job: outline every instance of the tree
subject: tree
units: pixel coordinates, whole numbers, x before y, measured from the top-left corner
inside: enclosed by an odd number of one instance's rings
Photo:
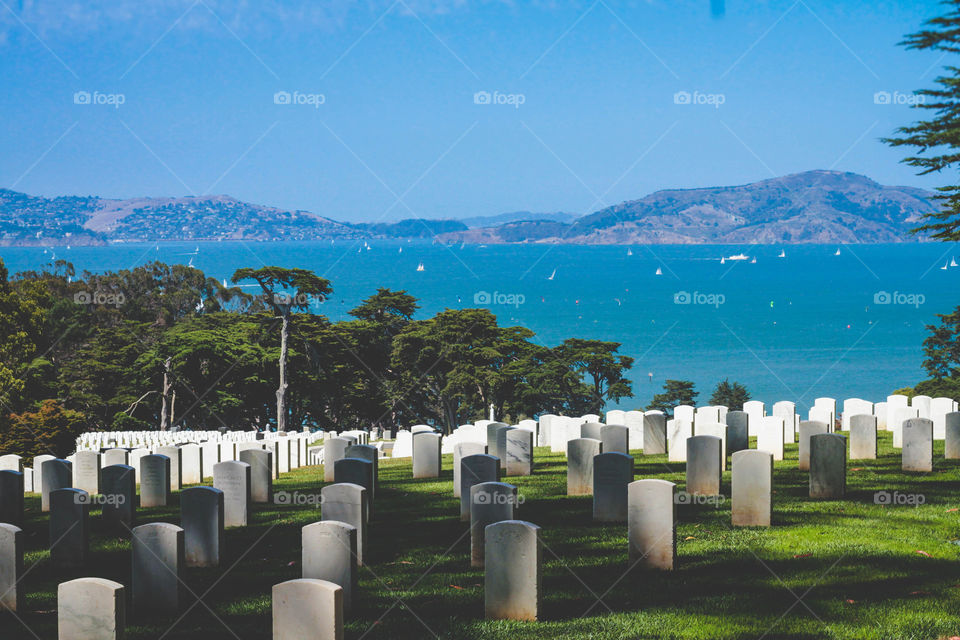
[[[140,354],[131,371],[144,382],[139,388],[151,389],[150,393],[161,393],[165,383],[169,385],[170,402],[160,405],[161,416],[156,413],[156,404],[141,403],[139,394],[132,396],[132,400],[121,407],[128,416],[156,424],[161,421],[164,409],[170,412],[167,418],[170,425],[189,425],[197,428],[216,429],[225,426],[241,429],[249,429],[267,414],[272,404],[266,385],[275,372],[271,367],[277,352],[264,347],[267,335],[273,335],[275,319],[267,314],[237,314],[226,312],[216,312],[189,318],[167,329],[156,343]]]
[[[744,403],[750,400],[751,396],[745,386],[737,382],[732,383],[727,379],[717,384],[709,402],[713,405],[725,406],[732,411],[742,411]]]
[[[289,348],[290,317],[293,310],[305,310],[313,299],[323,303],[332,291],[329,281],[316,275],[310,271],[296,268],[290,269],[271,266],[258,269],[245,268],[237,269],[232,278],[234,283],[249,279],[255,280],[259,285],[265,297],[265,302],[281,319],[281,344],[279,358],[279,385],[276,392],[277,410],[277,431],[282,432],[286,431],[286,393],[288,385],[286,368]]]
[[[927,110],[933,117],[898,129],[899,136],[883,140],[893,146],[915,147],[917,154],[906,158],[902,162],[919,169],[920,175],[960,168],[960,68],[948,65],[944,70],[948,73],[935,79],[937,87],[916,91],[918,98],[914,107]],[[942,51],[946,54],[960,53],[960,0],[945,0],[944,4],[951,7],[948,14],[927,21],[928,28],[907,36],[901,44],[908,49]],[[930,232],[933,238],[945,241],[960,241],[960,185],[949,185],[937,188],[938,193],[935,197],[943,206],[939,211],[923,215],[924,224],[911,231],[915,233]]]
[[[496,317],[486,309],[446,310],[429,319],[410,323],[394,340],[391,365],[398,374],[397,385],[392,395],[393,408],[406,420],[431,419],[449,430],[466,420],[483,418],[490,403],[500,410],[520,382],[510,364],[521,357],[529,347],[528,339],[534,335],[531,331],[520,327],[502,328],[498,326]]]
[[[80,412],[65,408],[55,400],[49,399],[43,402],[37,411],[11,415],[9,422],[0,432],[0,450],[17,453],[27,459],[42,454],[50,454],[60,457],[66,456],[76,448],[76,439],[85,429],[84,415]]]
[[[564,341],[557,350],[559,359],[581,377],[586,376],[591,398],[587,412],[597,414],[601,413],[607,400],[618,401],[625,397],[632,397],[631,381],[624,377],[624,372],[632,367],[633,358],[615,355],[621,343],[573,338]]]
[[[354,417],[363,419],[366,427],[380,426],[394,431],[396,427],[396,413],[392,408],[390,400],[391,390],[396,387],[398,376],[390,364],[393,340],[411,321],[419,306],[415,298],[404,290],[394,291],[380,287],[375,294],[367,298],[360,305],[349,312],[356,320],[337,324],[350,338],[344,340],[356,344],[345,354],[360,368],[360,374],[367,400],[359,408],[361,412]]]
[[[0,260],[0,407],[6,408],[24,406],[22,395],[25,389],[24,374],[37,353],[41,331],[45,321],[44,311],[37,302],[14,288],[8,280],[8,272],[2,260]]]
[[[394,335],[412,319],[413,315],[419,307],[415,297],[409,294],[404,290],[395,291],[385,288],[378,288],[377,293],[365,299],[363,303],[348,313],[353,317],[383,325],[389,334]]]
[[[923,365],[930,377],[936,380],[942,380],[948,378],[960,378],[960,307],[957,307],[952,314],[936,314],[940,319],[940,325],[927,325],[926,329],[931,334],[923,341],[923,349],[925,358]]]
[[[646,408],[648,410],[658,410],[663,412],[668,415],[672,415],[673,407],[680,405],[694,405],[698,394],[695,390],[694,383],[690,381],[668,379],[665,382],[663,392],[654,396],[651,402]]]

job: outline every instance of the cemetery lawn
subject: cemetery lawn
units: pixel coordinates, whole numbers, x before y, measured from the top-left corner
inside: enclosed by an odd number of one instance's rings
[[[452,497],[451,456],[445,456],[442,480],[411,480],[410,460],[380,460],[380,483],[370,529],[369,566],[361,569],[355,610],[347,616],[345,637],[395,640],[434,637],[464,639],[590,638],[594,639],[843,638],[923,640],[960,636],[960,461],[943,461],[943,442],[936,442],[934,474],[901,473],[899,451],[891,448],[890,432],[880,432],[880,460],[848,462],[848,494],[844,501],[814,501],[807,498],[807,473],[796,470],[797,445],[787,446],[786,461],[775,463],[773,528],[731,528],[729,504],[678,507],[678,571],[658,574],[628,569],[626,524],[592,524],[590,497],[565,497],[565,458],[538,447],[534,476],[504,479],[517,485],[524,500],[516,516],[542,526],[543,598],[540,623],[490,622],[483,620],[483,572],[469,567],[469,529],[458,517],[458,500]],[[320,518],[310,507],[255,505],[251,526],[226,531],[226,557],[219,569],[186,569],[183,617],[144,620],[128,610],[128,640],[188,639],[267,639],[271,637],[271,586],[300,576],[300,528]],[[105,536],[92,510],[91,557],[85,570],[54,570],[47,559],[47,516],[39,514],[39,498],[30,496],[25,524],[27,613],[0,613],[0,638],[56,638],[56,587],[59,582],[86,575],[109,578],[129,585],[130,545],[126,539]],[[684,485],[684,464],[636,454],[636,478],[660,477]],[[276,491],[319,492],[323,476],[318,466],[287,473],[275,486]],[[921,506],[884,506],[873,503],[875,491],[924,496]],[[138,522],[179,521],[176,493],[170,507],[140,511]],[[723,492],[729,497],[730,469],[724,473]]]

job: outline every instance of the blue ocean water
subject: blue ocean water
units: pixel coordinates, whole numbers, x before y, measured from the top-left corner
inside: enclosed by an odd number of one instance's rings
[[[55,258],[71,260],[79,272],[130,268],[154,260],[193,265],[216,279],[228,279],[236,268],[272,265],[310,269],[332,281],[335,295],[314,310],[336,320],[348,318],[347,311],[379,287],[407,290],[421,301],[420,318],[447,308],[488,307],[502,323],[529,327],[543,344],[553,346],[569,336],[621,342],[621,352],[636,359],[630,376],[636,397],[620,402],[620,409],[645,405],[668,377],[693,380],[705,404],[715,383],[727,377],[745,384],[755,398],[769,403],[786,398],[807,409],[817,396],[860,397],[877,402],[896,389],[925,379],[921,364],[925,326],[960,305],[960,267],[941,269],[955,256],[960,263],[960,246],[943,244],[742,246],[683,245],[631,246],[499,245],[449,245],[402,241],[335,242],[118,244],[105,247],[57,247]],[[43,267],[54,257],[50,248],[0,248],[0,255],[12,272]],[[719,261],[742,252],[750,259]]]

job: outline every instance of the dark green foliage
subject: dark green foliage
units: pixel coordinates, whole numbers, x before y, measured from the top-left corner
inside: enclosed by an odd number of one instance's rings
[[[717,385],[711,397],[710,405],[726,406],[730,411],[742,411],[744,403],[750,400],[751,396],[745,386],[737,382],[730,382],[727,378]]]
[[[902,162],[919,169],[920,175],[944,171],[954,174],[960,165],[960,68],[948,64],[944,69],[944,74],[936,78],[934,88],[922,89],[916,92],[915,108],[926,110],[931,117],[897,129],[898,137],[884,139],[889,145],[912,147],[916,154],[905,158]],[[960,0],[945,0],[943,4],[949,8],[947,14],[928,20],[927,28],[907,36],[902,44],[908,49],[940,51],[946,56],[960,54]],[[943,205],[939,211],[928,213],[923,216],[924,224],[914,229],[913,233],[929,233],[935,240],[954,241],[960,239],[960,186],[952,184],[938,188],[936,198]]]
[[[664,384],[664,389],[662,393],[656,394],[646,409],[663,411],[666,415],[672,415],[673,408],[678,405],[687,405],[694,406],[698,394],[695,390],[693,381],[673,380],[667,379]]]
[[[306,270],[271,267],[236,270],[234,281],[253,280],[261,291],[251,296],[238,287],[227,287],[189,266],[150,263],[133,269],[76,276],[73,266],[59,261],[47,271],[24,272],[10,279],[0,260],[0,435],[0,452],[40,452],[52,447],[45,437],[31,439],[29,426],[46,425],[72,443],[73,430],[139,430],[173,426],[183,428],[274,429],[282,417],[292,430],[306,426],[341,430],[377,426],[386,429],[428,421],[448,429],[486,416],[491,403],[500,417],[520,419],[545,411],[578,413],[599,412],[606,401],[630,396],[630,382],[623,377],[632,359],[617,355],[618,343],[573,339],[552,348],[534,343],[532,331],[517,327],[500,327],[492,313],[478,309],[442,312],[432,318],[414,320],[418,301],[406,292],[381,288],[350,312],[351,319],[334,323],[314,312],[331,292],[330,282]]]

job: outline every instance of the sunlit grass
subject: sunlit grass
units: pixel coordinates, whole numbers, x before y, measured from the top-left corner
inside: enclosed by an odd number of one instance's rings
[[[769,529],[731,529],[729,501],[716,506],[680,506],[678,530],[679,569],[671,574],[628,571],[626,525],[592,523],[590,497],[565,497],[565,459],[539,447],[535,475],[511,479],[525,499],[516,516],[543,527],[543,598],[541,621],[533,624],[483,621],[483,571],[470,568],[468,524],[459,522],[458,500],[451,495],[451,456],[445,456],[442,480],[411,480],[409,460],[382,460],[375,516],[370,528],[369,566],[361,569],[359,595],[347,624],[347,638],[519,638],[818,638],[933,639],[960,635],[960,511],[960,463],[942,460],[942,442],[936,447],[937,465],[934,474],[902,473],[888,433],[882,433],[879,460],[849,462],[847,500],[824,502],[807,499],[807,474],[796,470],[796,445],[787,447],[787,460],[776,464],[774,526]],[[189,569],[186,573],[185,608],[203,598],[182,620],[128,618],[128,639],[167,638],[270,638],[271,628],[270,591],[273,584],[300,576],[300,528],[320,517],[315,509],[258,504],[250,526],[226,532],[226,557],[219,569]],[[100,576],[129,584],[129,541],[101,532],[95,513],[90,562],[85,570],[63,571],[48,565],[46,517],[39,513],[39,498],[27,498],[27,613],[19,616],[39,638],[56,638],[56,584],[78,576]],[[684,485],[684,465],[637,453],[636,478],[659,477]],[[320,468],[302,468],[276,482],[276,490],[318,491],[323,484]],[[918,507],[874,505],[874,491],[921,493],[927,502]],[[0,638],[34,638],[15,617],[5,613],[0,621]],[[140,511],[139,522],[178,521],[177,494],[169,508]],[[730,470],[724,474],[724,493],[729,495]]]

